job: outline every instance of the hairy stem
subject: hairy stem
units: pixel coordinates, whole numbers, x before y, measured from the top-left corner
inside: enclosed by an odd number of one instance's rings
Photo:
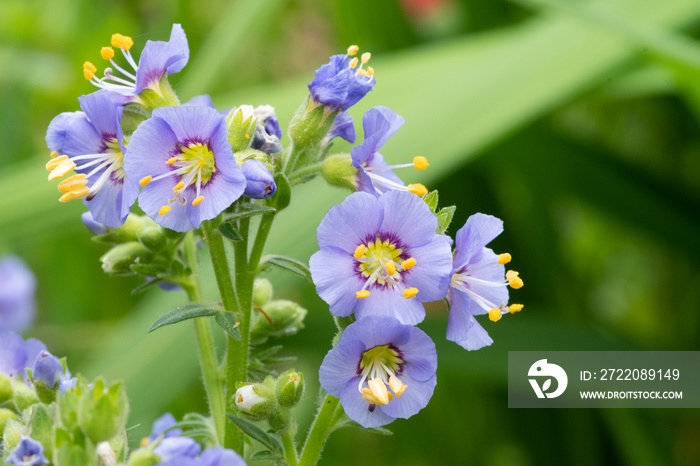
[[[314,466],[318,460],[328,436],[332,429],[336,411],[339,401],[339,399],[327,394],[317,414],[307,438],[301,457],[299,461],[299,466]]]
[[[282,439],[285,459],[289,466],[298,466],[298,461],[294,440],[288,432],[287,434],[282,435]]]

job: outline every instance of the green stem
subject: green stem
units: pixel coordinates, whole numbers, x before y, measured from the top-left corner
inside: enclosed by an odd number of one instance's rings
[[[283,435],[282,434],[282,439],[284,451],[285,459],[289,466],[298,466],[298,460],[296,450],[292,436],[288,433]]]
[[[224,443],[225,421],[225,401],[224,392],[218,372],[217,359],[209,321],[205,316],[194,319],[194,323],[205,389],[215,427],[217,438],[220,444]],[[189,300],[197,302],[203,302],[198,271],[198,265],[194,232],[190,231],[186,236],[184,244],[185,258],[192,272],[190,285],[186,289]]]
[[[313,466],[317,463],[327,438],[331,431],[335,414],[339,399],[327,394],[322,405],[313,423],[305,444],[298,466]]]
[[[238,312],[239,308],[231,277],[222,235],[215,232],[210,222],[204,222],[203,229],[208,244],[215,275],[225,310]],[[226,379],[227,397],[234,392],[236,382],[246,380],[245,366],[241,366],[241,362],[247,358],[247,346],[244,350],[243,343],[228,336],[227,345]],[[226,448],[233,449],[242,454],[243,450],[243,439],[238,428],[233,423],[229,422],[225,424],[225,439],[224,444]],[[224,414],[226,406],[224,404]]]
[[[288,158],[286,158],[286,163],[282,172],[286,175],[290,175],[294,169],[299,159],[306,149],[304,148],[298,148],[297,146],[293,146],[290,153]]]
[[[256,272],[260,262],[266,241],[268,237],[275,216],[274,212],[269,214],[264,214],[261,219],[256,237],[252,249],[249,262],[251,270],[254,274]]]
[[[304,177],[317,174],[322,171],[322,163],[317,163],[315,164],[309,165],[300,169],[295,171],[289,175],[289,181],[293,186],[296,182]]]

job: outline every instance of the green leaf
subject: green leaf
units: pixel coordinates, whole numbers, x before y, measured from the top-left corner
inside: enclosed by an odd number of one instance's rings
[[[286,176],[282,173],[278,173],[273,177],[277,188],[274,195],[267,199],[267,205],[274,208],[278,211],[280,211],[287,207],[290,203],[291,197],[291,186]]]
[[[268,213],[276,213],[276,208],[260,204],[252,203],[244,203],[238,205],[238,210],[225,216],[224,222],[226,222]]]
[[[132,295],[135,295],[141,293],[158,284],[159,283],[163,282],[164,280],[160,278],[156,278],[150,281],[146,281],[143,283],[134,288],[131,292]]]
[[[238,341],[240,341],[241,337],[239,325],[240,323],[237,321],[235,312],[229,311],[222,311],[217,314],[215,318],[216,323],[220,326],[233,338]]]
[[[435,190],[433,191],[428,193],[421,198],[427,203],[430,208],[432,212],[435,212],[437,208],[438,204],[438,192],[439,191]]]
[[[446,231],[450,224],[453,218],[454,214],[456,210],[456,206],[450,206],[442,209],[437,213],[438,227],[435,233],[442,234]]]
[[[238,232],[235,226],[236,223],[234,219],[230,221],[223,221],[217,228],[221,235],[230,240],[235,241],[239,241],[243,239],[242,235]]]
[[[261,260],[261,264],[260,266],[261,270],[271,265],[290,271],[300,276],[311,280],[311,274],[309,268],[305,263],[289,257],[278,255],[266,255]]]
[[[149,333],[161,327],[177,323],[186,320],[199,317],[204,317],[217,315],[222,311],[219,305],[215,303],[210,303],[206,304],[190,302],[180,306],[175,307],[164,314],[150,327],[148,331]]]
[[[280,453],[282,452],[282,445],[278,439],[270,435],[251,422],[237,417],[227,413],[227,417],[242,430],[252,438],[256,440],[272,451]]]

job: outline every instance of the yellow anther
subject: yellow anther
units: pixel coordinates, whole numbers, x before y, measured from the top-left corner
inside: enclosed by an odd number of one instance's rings
[[[415,183],[417,184],[409,184],[408,187],[408,191],[417,195],[420,197],[424,196],[428,192],[427,188],[423,185],[419,183]]]
[[[59,178],[71,172],[76,166],[76,164],[70,160],[66,160],[61,162],[58,166],[52,170],[48,177],[49,181]]]
[[[249,134],[245,134],[245,138],[248,139],[250,139],[250,135]]]
[[[77,174],[65,179],[58,184],[58,191],[64,194],[81,189],[88,183],[88,181],[85,174]]]
[[[371,57],[371,53],[367,52],[361,55],[361,61],[364,65],[365,64],[369,61]]]
[[[94,72],[92,70],[85,68],[83,70],[84,74],[84,78],[87,80],[91,80],[94,76]]]
[[[199,205],[204,199],[204,196],[198,196],[192,201],[192,205],[195,206]]]
[[[102,47],[100,53],[103,59],[108,60],[112,59],[114,56],[114,51],[112,47]]]
[[[51,151],[50,156],[53,160],[54,159],[58,157],[58,152],[56,151]]]
[[[384,264],[388,275],[392,275],[396,272],[396,268],[394,262],[392,261],[388,262],[387,262]]]
[[[519,274],[518,272],[511,270],[506,273],[506,279],[508,280],[509,284],[512,288],[517,289],[522,288],[524,285],[523,280],[518,276]]]
[[[377,378],[367,381],[370,390],[376,401],[375,404],[384,405],[388,404],[389,400],[389,394],[385,384],[378,376]]]
[[[83,69],[91,71],[93,73],[95,73],[97,70],[96,66],[92,63],[89,61],[85,61],[83,65]]]
[[[76,199],[83,198],[89,195],[90,191],[89,187],[84,187],[64,194],[59,200],[61,202],[67,202],[71,200]]]
[[[359,46],[355,45],[351,45],[347,50],[347,54],[350,56],[354,56],[359,50]]]
[[[415,258],[411,257],[401,262],[401,267],[405,270],[409,270],[416,265],[416,261]]]
[[[356,249],[353,255],[355,258],[359,259],[363,257],[365,252],[365,248],[364,244],[360,244]]]
[[[148,445],[149,443],[149,439],[148,437],[144,437],[141,441],[140,443],[140,447],[144,447]]]
[[[69,159],[67,155],[61,155],[61,156],[54,158],[51,159],[46,165],[46,169],[50,171],[53,170],[63,162]]]
[[[171,206],[167,205],[163,205],[158,211],[159,215],[164,215],[171,211]]]
[[[489,319],[494,322],[497,322],[501,317],[501,312],[499,308],[492,308],[489,312]]]
[[[510,262],[512,258],[510,254],[508,253],[498,254],[498,263],[503,265],[508,263]]]
[[[359,61],[360,60],[356,57],[352,59],[351,60],[349,64],[349,65],[351,68],[355,68],[357,65]]]
[[[368,65],[367,70],[369,77],[373,77],[374,75],[374,71],[373,67],[369,66]]]
[[[401,396],[408,386],[400,381],[396,376],[392,374],[389,379],[389,386],[392,389],[397,398]]]
[[[370,291],[368,290],[361,290],[356,292],[356,297],[359,299],[366,298],[370,296]]]
[[[181,190],[185,186],[183,181],[179,181],[173,188],[173,190],[176,191]]]
[[[174,156],[174,157],[169,158],[166,162],[167,165],[171,165],[175,163],[178,159],[178,158]]]
[[[406,289],[402,292],[402,295],[407,299],[411,299],[409,298],[415,297],[419,290],[415,287],[411,287]]]
[[[125,50],[126,51],[130,49],[133,45],[134,43],[131,37],[127,36],[122,36],[122,39],[121,48]]]
[[[414,167],[418,170],[422,170],[426,169],[429,165],[429,164],[426,158],[422,156],[418,156],[414,157],[413,162]]]
[[[520,312],[523,308],[524,306],[521,304],[511,304],[508,309],[511,314],[518,312]]]
[[[237,400],[237,401],[239,404],[243,402],[243,398],[242,394],[239,394]]]
[[[124,38],[125,37],[120,34],[116,33],[112,35],[111,40],[111,45],[116,48],[121,48]]]
[[[152,180],[152,176],[150,175],[148,175],[140,180],[139,183],[141,187],[144,187],[149,184]]]
[[[368,78],[369,74],[366,70],[362,69],[358,69],[360,70],[357,70],[357,74],[359,74]]]

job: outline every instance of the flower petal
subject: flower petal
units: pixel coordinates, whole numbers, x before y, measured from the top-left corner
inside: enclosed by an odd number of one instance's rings
[[[390,191],[379,197],[379,202],[385,210],[380,230],[383,234],[393,235],[401,240],[403,244],[412,248],[423,246],[433,241],[437,227],[437,218],[424,201],[414,193],[395,191]]]
[[[400,397],[396,397],[386,405],[378,407],[386,414],[392,417],[406,419],[416,414],[425,407],[426,407],[432,396],[436,385],[436,374],[424,381],[418,381],[407,375],[401,376],[401,381],[408,386]]]
[[[352,254],[359,245],[364,243],[370,238],[375,238],[383,217],[383,210],[381,205],[374,196],[364,193],[353,193],[340,204],[332,207],[322,220],[317,230],[317,237],[320,248],[334,246]]]
[[[360,340],[352,338],[344,338],[341,334],[341,341],[326,354],[319,370],[319,380],[322,387],[330,394],[339,398],[343,389],[349,380],[356,379],[357,375],[357,366],[366,348],[365,344]]]
[[[356,271],[356,262],[352,255],[334,247],[324,247],[310,258],[310,267],[312,278],[319,296],[330,305],[330,312],[334,315],[343,317],[352,314],[358,299],[354,293],[360,290],[365,282],[358,275]]]
[[[340,401],[346,414],[353,420],[366,428],[377,427],[388,424],[394,420],[395,418],[387,414],[378,406],[372,411],[370,411],[370,404],[362,398],[362,395],[358,389],[358,385],[360,379],[357,377],[349,381],[343,389],[340,396]]]
[[[423,321],[425,317],[425,310],[420,299],[416,299],[420,293],[415,297],[407,299],[396,289],[381,288],[376,286],[371,288],[371,293],[369,297],[361,299],[356,299],[355,314],[358,319],[373,316],[391,317],[406,325],[415,325]]]
[[[479,307],[463,292],[450,287],[448,298],[450,302],[450,310],[446,338],[458,344],[468,350],[476,350],[494,343],[488,334],[476,320],[472,313],[472,309]]]
[[[155,85],[167,71],[168,74],[176,73],[182,70],[187,63],[189,58],[189,51],[187,39],[183,29],[180,24],[173,24],[169,41],[147,41],[140,58],[136,75],[136,94],[144,89]]]
[[[403,358],[406,362],[405,368],[409,376],[418,381],[424,381],[435,375],[437,368],[437,354],[435,345],[432,339],[423,331],[415,327],[409,329],[410,336],[408,341],[400,347]]]
[[[404,282],[407,287],[416,287],[419,291],[416,297],[423,302],[433,301],[442,299],[446,296],[450,282],[452,261],[452,251],[450,245],[442,235],[435,235],[431,242],[421,247],[411,248],[408,252],[416,261],[416,266],[402,273]]]
[[[503,222],[494,216],[478,213],[469,217],[465,225],[456,233],[456,246],[453,264],[453,268],[458,269],[462,267],[469,262],[473,254],[485,246],[503,231]]]

